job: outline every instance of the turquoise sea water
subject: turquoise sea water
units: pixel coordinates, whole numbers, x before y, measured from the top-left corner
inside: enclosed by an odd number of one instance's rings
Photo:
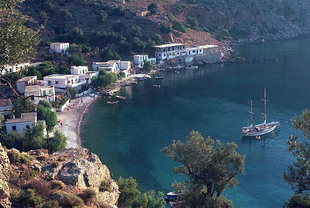
[[[261,45],[247,46],[240,49],[241,54],[249,58],[277,58],[277,62],[270,62],[247,64],[209,65],[197,70],[185,70],[180,73],[162,73],[163,81],[148,80],[135,86],[122,89],[120,94],[129,98],[117,105],[106,105],[106,99],[98,99],[92,106],[86,116],[82,128],[82,135],[83,145],[100,156],[103,162],[108,165],[115,178],[132,176],[137,179],[139,186],[143,191],[151,189],[166,191],[171,190],[170,184],[183,178],[172,173],[172,168],[175,164],[160,152],[161,148],[171,143],[173,139],[185,140],[190,130],[198,130],[204,135],[226,142],[236,142],[239,146],[238,151],[246,156],[246,173],[237,177],[241,185],[225,192],[226,196],[233,200],[235,207],[270,208],[282,207],[283,203],[292,193],[290,186],[282,181],[282,173],[293,160],[292,156],[286,151],[286,141],[289,135],[294,134],[301,135],[291,127],[290,120],[292,116],[297,115],[310,105],[310,46],[310,39],[297,40],[271,43]],[[260,122],[262,118],[263,104],[261,100],[264,86],[267,88],[270,101],[268,111],[270,120],[280,121],[281,125],[278,130],[263,140],[243,139],[239,128],[247,124],[248,114],[247,101],[250,97],[254,101],[255,122]],[[154,88],[152,84],[161,82],[161,88]]]

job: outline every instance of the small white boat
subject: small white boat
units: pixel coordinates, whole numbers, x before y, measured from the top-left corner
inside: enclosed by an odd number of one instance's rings
[[[126,97],[117,95],[115,97],[118,99],[124,100],[127,99]]]
[[[108,101],[107,104],[111,105],[116,104],[119,102],[117,101]]]
[[[157,84],[153,85],[153,87],[160,88],[162,86],[158,85],[155,85]]]
[[[200,67],[196,66],[187,66],[186,69],[198,69]]]
[[[264,108],[263,119],[264,117],[263,123],[255,125],[253,125],[253,117],[252,100],[249,101],[250,107],[250,112],[249,110],[250,118],[250,125],[242,128],[242,132],[244,136],[253,137],[257,137],[255,138],[260,139],[260,136],[262,136],[270,133],[276,129],[279,125],[279,122],[274,121],[267,123],[267,96],[266,89],[264,89],[264,96],[262,100],[264,101]]]

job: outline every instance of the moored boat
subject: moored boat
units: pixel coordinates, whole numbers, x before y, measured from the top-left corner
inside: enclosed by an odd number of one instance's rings
[[[154,78],[158,80],[165,79],[163,77],[157,76]]]
[[[117,101],[108,101],[107,104],[111,105],[116,104],[119,102]]]
[[[126,97],[118,95],[114,96],[118,99],[124,100],[127,99]]]
[[[255,125],[253,125],[253,114],[252,101],[251,99],[249,103],[250,105],[250,112],[249,110],[250,118],[250,124],[247,126],[242,128],[242,132],[244,136],[260,138],[260,136],[262,136],[270,133],[273,131],[279,126],[279,122],[275,121],[274,121],[267,123],[267,96],[266,89],[264,89],[264,96],[262,100],[263,100],[264,104],[264,108],[263,119],[264,117],[263,123]]]
[[[162,86],[154,84],[153,87],[160,88]]]

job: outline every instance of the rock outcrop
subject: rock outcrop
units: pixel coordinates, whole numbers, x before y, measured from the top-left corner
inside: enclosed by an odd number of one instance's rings
[[[35,180],[54,188],[57,184],[63,190],[71,194],[77,195],[82,193],[85,189],[92,189],[96,195],[96,200],[103,202],[111,207],[117,207],[117,203],[119,195],[118,186],[112,178],[109,170],[106,165],[102,164],[98,156],[89,152],[86,148],[73,149],[73,148],[60,151],[53,154],[49,154],[44,150],[33,150],[27,153],[21,153],[14,149],[8,150],[0,145],[0,207],[11,207],[10,194],[13,190],[18,190],[27,187],[33,187],[30,185]],[[49,190],[42,198],[53,195],[54,197],[57,190],[53,191],[55,192]],[[52,183],[55,185],[50,185]]]

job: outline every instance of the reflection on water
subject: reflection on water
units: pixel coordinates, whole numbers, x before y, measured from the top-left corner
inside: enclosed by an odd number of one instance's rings
[[[294,40],[296,41],[279,42],[262,45],[248,46],[241,49],[241,54],[251,58],[276,58],[280,61],[263,63],[220,65],[209,65],[197,70],[185,70],[178,73],[167,72],[160,75],[165,78],[160,81],[152,79],[121,90],[120,94],[130,98],[113,106],[105,104],[107,100],[101,99],[97,100],[90,109],[83,122],[82,135],[84,146],[99,155],[103,162],[107,164],[114,176],[135,177],[143,191],[151,189],[166,191],[171,190],[170,184],[182,178],[172,173],[172,168],[176,165],[161,153],[160,149],[169,144],[175,139],[185,140],[189,132],[193,130],[198,130],[205,136],[210,136],[214,139],[219,139],[223,142],[234,142],[238,144],[238,151],[246,156],[246,173],[238,177],[240,185],[224,193],[233,200],[235,207],[269,208],[282,207],[283,203],[292,193],[291,189],[282,179],[282,174],[293,160],[292,156],[286,151],[286,140],[292,134],[301,134],[293,129],[290,122],[291,118],[309,106],[310,100],[310,83],[308,79],[309,75],[310,53],[309,40]],[[241,128],[246,125],[248,118],[248,98],[252,99],[255,113],[254,124],[262,121],[263,104],[261,100],[264,86],[267,88],[269,98],[268,109],[268,120],[280,121],[280,125],[276,131],[260,140],[253,138],[242,138]],[[160,89],[152,86],[157,83],[161,83]]]

